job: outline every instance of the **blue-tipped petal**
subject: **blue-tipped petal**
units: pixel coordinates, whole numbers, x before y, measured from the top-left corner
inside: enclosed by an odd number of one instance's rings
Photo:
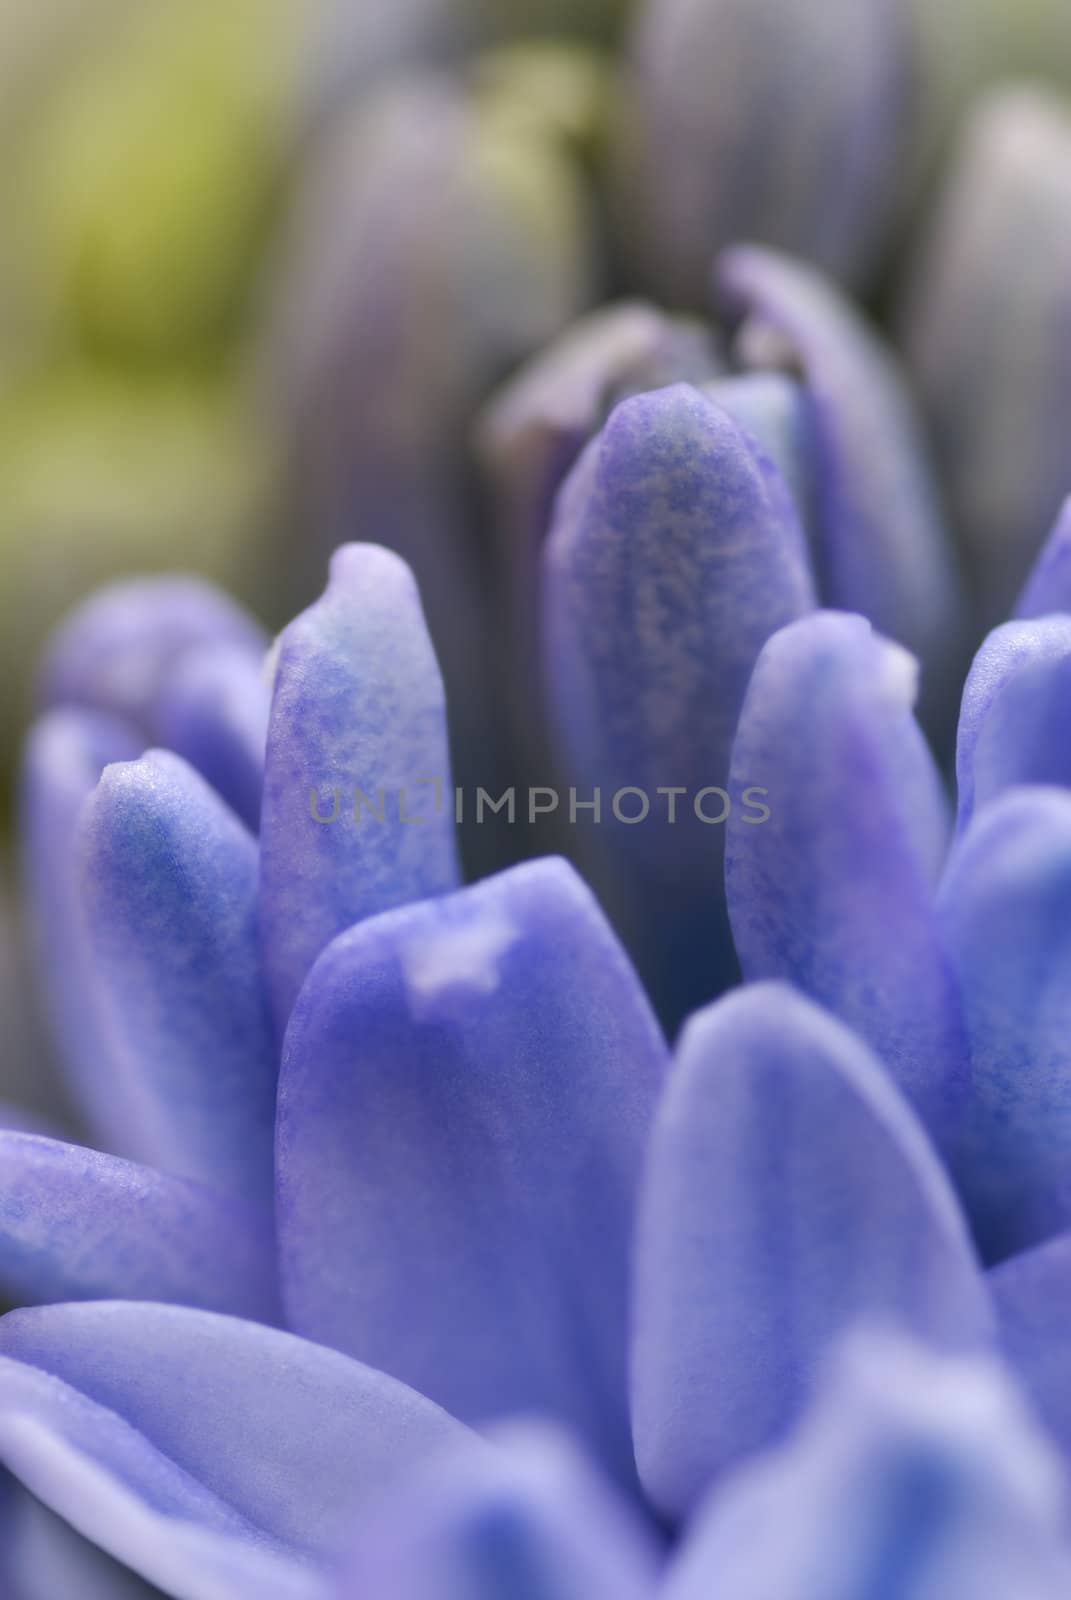
[[[443,687],[412,575],[400,558],[376,546],[347,546],[334,554],[326,595],[287,627],[280,640],[269,734],[261,822],[261,918],[266,976],[277,1023],[281,1031],[309,969],[332,939],[351,925],[394,906],[450,891],[458,882],[453,795]]]
[[[271,690],[264,664],[239,645],[210,645],[189,651],[170,675],[156,705],[154,729],[157,741],[189,762],[213,786],[253,833],[259,827]]]
[[[852,281],[868,272],[900,201],[901,167],[912,118],[912,43],[906,11],[883,0],[824,0],[822,5],[803,9],[792,0],[647,0],[638,8],[620,125],[619,159],[626,219],[644,280],[670,303],[702,306],[710,263],[718,250],[741,239],[754,239],[793,251]]]
[[[812,444],[815,460],[814,513],[819,589],[828,606],[865,614],[878,629],[908,647],[924,663],[923,701],[928,717],[948,714],[946,678],[958,668],[964,617],[960,580],[942,518],[921,429],[894,357],[853,307],[811,269],[768,251],[738,247],[722,256],[716,277],[725,311],[743,323],[739,347],[745,359],[758,366],[786,361],[799,368],[812,407]]]
[[[525,1425],[495,1439],[500,1453],[481,1461],[452,1452],[433,1462],[362,1518],[338,1600],[362,1600],[381,1596],[396,1600],[631,1600],[652,1600],[656,1584],[656,1557],[651,1535],[632,1509],[619,1501],[568,1438],[541,1427]]]
[[[130,1111],[115,1090],[114,1052],[100,1013],[87,931],[82,920],[74,844],[81,809],[108,764],[135,759],[143,744],[131,725],[108,715],[74,708],[59,708],[43,715],[30,731],[23,755],[19,797],[21,869],[28,919],[44,1013],[66,1076],[68,1089],[87,1123],[105,1145],[122,1146],[127,1139]]]
[[[115,1301],[36,1308],[11,1313],[0,1322],[0,1354],[46,1372],[122,1418],[206,1495],[228,1506],[232,1518],[279,1547],[308,1559],[331,1560],[344,1552],[361,1502],[411,1471],[432,1452],[467,1446],[478,1457],[490,1448],[429,1401],[400,1384],[333,1351],[258,1324],[185,1308]]]
[[[469,1422],[531,1409],[563,1417],[585,1433],[619,1474],[632,1472],[626,1412],[627,1262],[640,1158],[665,1062],[665,1047],[635,976],[586,888],[564,862],[544,859],[445,898],[392,913],[347,932],[322,956],[299,999],[285,1043],[277,1137],[278,1220],[285,1306],[291,1327],[395,1374]]]
[[[1068,1488],[1061,1464],[1001,1367],[988,1360],[942,1358],[886,1334],[855,1337],[839,1357],[803,1424],[784,1445],[747,1468],[704,1508],[660,1592],[664,1600],[955,1600],[1059,1600],[1071,1590],[1071,1559],[1066,1538]]]
[[[842,1017],[866,1038],[930,1127],[942,1135],[955,1124],[965,1094],[965,1051],[952,977],[939,943],[932,897],[948,834],[947,806],[933,761],[912,714],[917,666],[903,649],[879,637],[862,618],[825,611],[791,625],[770,640],[755,669],[733,750],[731,790],[761,785],[769,817],[760,827],[736,812],[729,819],[726,846],[726,886],[733,933],[745,978],[785,978]]]
[[[208,644],[229,643],[254,658],[262,657],[268,645],[264,634],[250,616],[213,585],[194,577],[163,577],[127,581],[104,587],[74,612],[55,634],[45,659],[39,691],[46,706],[68,704],[97,709],[130,720],[159,742],[153,721],[156,698],[187,651]]]
[[[932,232],[918,256],[906,318],[906,346],[917,383],[928,409],[948,491],[985,621],[989,626],[1007,615],[1071,487],[1066,418],[1071,404],[1071,343],[1067,336],[1071,302],[1071,116],[1060,97],[1044,85],[1002,86],[976,101],[940,197]]]
[[[1010,790],[980,813],[951,858],[938,903],[941,930],[960,987],[970,1062],[969,1111],[956,1161],[957,1176],[986,1256],[998,1260],[1071,1226],[1071,795],[1057,789]]]
[[[784,985],[740,989],[687,1024],[652,1138],[638,1228],[632,1392],[636,1450],[642,1481],[658,1508],[677,1518],[690,1513],[713,1479],[744,1457],[782,1435],[805,1403],[816,1370],[838,1336],[860,1318],[884,1319],[946,1349],[969,1348],[992,1332],[984,1285],[961,1210],[925,1133],[872,1054],[845,1027]]]
[[[83,810],[78,839],[81,909],[92,936],[92,971],[115,1064],[108,1090],[123,1104],[126,1138],[121,1152],[264,1206],[271,1201],[273,1128],[277,1063],[260,970],[257,930],[257,853],[255,841],[224,803],[184,761],[166,752],[153,751],[139,761],[109,767]]]
[[[255,1593],[259,1600],[321,1600],[324,1590],[315,1571],[295,1552],[249,1520],[118,1415],[38,1367],[6,1358],[0,1359],[0,1465],[41,1504],[94,1545],[178,1600],[235,1600]],[[5,1556],[11,1560],[16,1553],[5,1536]],[[62,1315],[64,1308],[49,1308],[48,1316]],[[82,1587],[70,1592],[82,1600]]]
[[[957,831],[963,833],[979,809],[1008,787],[1029,784],[1071,785],[1071,616],[1051,615],[1028,621],[1013,621],[993,630],[978,651],[965,685],[958,729],[956,765],[958,796]]]
[[[1039,1246],[1016,1255],[991,1270],[988,1279],[997,1316],[999,1333],[1004,1353],[1022,1381],[1052,1437],[1071,1459],[1071,1361],[1064,1332],[1071,1316],[1071,1233],[1065,1233]]]
[[[174,1302],[266,1320],[279,1318],[273,1235],[270,1219],[195,1184],[120,1159],[39,1135],[0,1130],[0,1295],[19,1304],[114,1298]]]
[[[1036,560],[1015,608],[1016,617],[1024,619],[1037,618],[1059,612],[1071,612],[1071,496],[1065,502],[1053,530]]]
[[[722,890],[724,791],[737,718],[755,659],[769,634],[815,604],[800,523],[781,477],[727,413],[686,385],[628,399],[618,407],[563,486],[544,557],[545,677],[561,765],[582,802],[599,788],[604,815],[585,834],[606,898],[618,913],[662,1010],[672,1022],[719,991],[734,972]],[[614,797],[626,787],[641,790],[651,814],[635,826],[614,818]],[[634,795],[621,803],[627,817],[637,816]]]

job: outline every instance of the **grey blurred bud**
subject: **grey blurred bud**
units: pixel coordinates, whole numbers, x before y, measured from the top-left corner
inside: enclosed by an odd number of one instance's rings
[[[1058,96],[1025,85],[996,92],[981,102],[964,130],[961,146],[939,199],[933,225],[914,263],[906,312],[905,339],[909,361],[929,413],[969,570],[986,623],[1007,614],[1071,486],[1068,422],[1071,403],[1071,114]]]
[[[852,282],[865,277],[886,238],[900,198],[916,88],[912,22],[901,0],[826,0],[820,5],[800,5],[797,0],[642,0],[634,32],[621,112],[618,156],[623,222],[644,285],[674,304],[701,305],[707,299],[711,262],[722,247],[743,240],[774,244]]]
[[[268,395],[282,407],[311,591],[326,546],[366,539],[397,550],[415,571],[451,696],[459,781],[466,782],[465,748],[482,764],[473,781],[494,783],[497,773],[488,767],[490,700],[486,602],[470,448],[471,418],[491,387],[583,310],[595,293],[594,239],[586,182],[569,137],[532,119],[504,116],[493,93],[444,77],[428,75],[394,84],[345,118],[315,165],[296,206],[292,248],[282,264],[273,356],[266,375]]]

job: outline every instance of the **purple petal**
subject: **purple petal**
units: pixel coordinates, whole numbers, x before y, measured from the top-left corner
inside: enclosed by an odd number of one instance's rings
[[[1071,1311],[1071,1233],[1066,1233],[1007,1260],[990,1272],[989,1281],[1003,1350],[1022,1381],[1048,1431],[1067,1456],[1071,1458],[1071,1366],[1065,1333]]]
[[[527,1426],[499,1439],[500,1455],[483,1461],[451,1453],[435,1461],[359,1520],[356,1544],[338,1600],[363,1600],[379,1595],[394,1600],[617,1600],[651,1600],[655,1591],[656,1559],[650,1534],[631,1509],[616,1499],[569,1440],[547,1429]]]
[[[885,1335],[857,1336],[840,1355],[805,1422],[785,1444],[740,1473],[704,1508],[662,1590],[663,1600],[981,1600],[1059,1600],[1071,1590],[1071,1560],[1066,1539],[1067,1485],[1061,1465],[1000,1367],[988,1360],[949,1360]]]
[[[957,1176],[988,1259],[999,1259],[1071,1226],[1071,988],[1066,977],[1071,967],[1071,795],[1054,789],[1020,789],[995,799],[976,819],[950,861],[939,899],[940,926],[961,989],[970,1063],[969,1111],[956,1161]]]
[[[114,1090],[114,1051],[100,1012],[86,931],[82,922],[74,841],[81,809],[108,764],[135,758],[142,744],[131,725],[97,712],[63,707],[43,715],[31,729],[23,755],[19,803],[22,877],[44,1013],[67,1077],[67,1085],[84,1118],[105,1144],[122,1147],[129,1135],[130,1110]]]
[[[0,1286],[6,1298],[21,1304],[111,1298],[170,1301],[270,1320],[278,1318],[273,1232],[268,1219],[202,1187],[113,1157],[32,1134],[4,1131],[0,1133]]]
[[[603,424],[612,405],[626,394],[656,389],[678,381],[702,382],[719,369],[712,336],[701,323],[670,317],[643,302],[623,302],[589,315],[565,333],[546,353],[537,356],[493,398],[477,424],[477,446],[493,500],[492,528],[507,607],[500,623],[500,646],[508,666],[504,687],[512,698],[516,738],[543,782],[548,771],[542,698],[539,692],[541,622],[539,600],[541,551],[551,523],[555,496],[587,443]]]
[[[79,842],[81,908],[92,937],[92,968],[115,1063],[108,1090],[122,1103],[127,1124],[123,1153],[262,1205],[271,1203],[272,1145],[277,1058],[262,988],[257,939],[257,853],[255,840],[185,761],[158,750],[138,761],[109,767],[83,810]]]
[[[451,890],[458,882],[452,783],[442,682],[411,574],[400,558],[376,546],[347,546],[332,557],[330,583],[323,598],[289,625],[281,637],[269,734],[261,826],[261,923],[269,991],[280,1030],[312,963],[335,936],[361,920],[395,906]]]
[[[714,1477],[791,1426],[805,1401],[816,1370],[839,1334],[861,1318],[890,1320],[940,1347],[955,1349],[980,1343],[990,1331],[988,1303],[963,1216],[934,1151],[912,1113],[867,1048],[842,1025],[785,986],[761,985],[737,991],[687,1024],[652,1139],[638,1229],[633,1377],[634,1434],[641,1479],[658,1508],[678,1518],[691,1511]]]
[[[296,1552],[260,1529],[121,1418],[33,1364],[3,1358],[0,1362],[0,1463],[34,1498],[94,1545],[180,1600],[241,1600],[254,1593],[263,1600],[316,1600],[324,1591],[309,1566]],[[62,1317],[66,1308],[47,1308],[46,1318]],[[114,1308],[96,1305],[85,1309],[94,1314]]]
[[[582,801],[598,788],[605,814],[584,836],[600,886],[632,939],[657,1001],[672,1022],[719,991],[734,972],[721,883],[724,827],[703,821],[695,801],[712,821],[724,810],[724,791],[737,717],[756,656],[770,633],[815,603],[800,524],[781,478],[724,411],[684,384],[625,400],[589,448],[563,487],[545,554],[545,673],[562,766]],[[619,790],[640,789],[652,813],[636,827],[616,819],[611,809]],[[625,815],[637,816],[637,799],[624,802]]]
[[[41,696],[46,705],[71,704],[110,713],[133,722],[158,739],[153,724],[155,700],[188,650],[207,644],[230,644],[254,658],[262,657],[268,644],[261,629],[244,611],[211,584],[192,576],[135,579],[105,587],[80,606],[55,634],[47,654],[41,680]]]
[[[592,1437],[618,1473],[631,1473],[625,1394],[628,1251],[641,1153],[666,1053],[642,991],[588,891],[563,862],[545,859],[438,901],[403,909],[349,931],[322,956],[298,1002],[285,1045],[277,1144],[279,1230],[285,1301],[291,1327],[391,1372],[470,1422],[530,1409],[563,1417]]]
[[[412,1470],[430,1453],[466,1444],[476,1456],[489,1448],[430,1402],[396,1382],[337,1353],[261,1325],[197,1310],[117,1301],[18,1310],[0,1321],[0,1352],[49,1373],[129,1424],[206,1498],[216,1498],[228,1508],[231,1520],[258,1531],[274,1544],[306,1558],[333,1559],[345,1549],[360,1501]]]
[[[578,322],[544,353],[533,358],[490,402],[478,424],[478,444],[502,514],[499,533],[509,540],[507,559],[520,572],[534,573],[558,488],[593,434],[603,425],[609,405],[629,392],[644,392],[680,382],[701,382],[713,377],[718,365],[712,337],[700,323],[670,316],[643,302],[623,302],[595,312]]]
[[[806,390],[794,379],[780,372],[760,371],[736,374],[704,384],[702,393],[727,412],[760,451],[770,458],[786,484],[808,535],[813,532],[816,463],[814,450],[812,405]]]
[[[1015,615],[1019,618],[1029,619],[1071,610],[1071,496],[1065,501],[1054,528],[1035,562],[1016,606]]]
[[[830,0],[805,10],[790,0],[646,0],[637,11],[618,153],[627,218],[642,276],[670,303],[702,306],[710,262],[719,249],[740,239],[759,239],[816,260],[836,275],[855,280],[869,271],[899,203],[899,167],[911,129],[913,83],[911,39],[905,14],[886,0]]]
[[[905,651],[876,635],[862,618],[826,612],[800,621],[774,636],[760,656],[743,710],[733,754],[731,790],[759,787],[770,817],[759,826],[743,812],[729,817],[726,845],[726,884],[733,933],[745,978],[786,978],[847,1021],[868,1040],[927,1123],[941,1134],[953,1126],[964,1095],[964,1047],[953,982],[936,931],[933,894],[948,831],[947,807],[932,759],[912,714],[917,669]]]
[[[924,704],[928,717],[945,713],[946,681],[958,668],[964,612],[960,582],[942,518],[921,431],[900,373],[891,354],[848,301],[808,268],[764,250],[737,248],[723,255],[717,272],[720,291],[727,313],[745,322],[740,337],[741,353],[756,366],[786,359],[801,370],[812,408],[812,444],[815,460],[815,520],[819,590],[829,606],[866,615],[878,629],[909,648],[924,664]]]
[[[947,484],[986,623],[1006,617],[1071,485],[1066,419],[1071,402],[1071,343],[1066,335],[1071,302],[1071,118],[1059,95],[1041,85],[1001,87],[976,101],[938,203],[935,224],[914,269],[905,340],[914,372],[931,417]]]
[[[155,708],[155,731],[159,743],[186,759],[219,793],[251,831],[258,831],[271,694],[263,665],[247,650],[230,644],[212,645],[190,650],[171,674]]]
[[[964,832],[977,811],[1005,789],[1024,784],[1071,785],[1071,617],[1054,615],[1031,621],[1010,622],[992,631],[979,650],[965,684],[959,723],[956,764],[958,795],[957,832]]]

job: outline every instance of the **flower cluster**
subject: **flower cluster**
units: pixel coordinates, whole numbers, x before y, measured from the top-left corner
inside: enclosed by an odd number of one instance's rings
[[[936,112],[915,125],[918,15],[906,2],[653,0],[640,8],[616,120],[598,64],[557,47],[488,56],[464,78],[416,76],[342,122],[300,228],[272,357],[306,509],[333,550],[326,590],[272,641],[248,612],[199,577],[132,578],[95,593],[58,628],[44,657],[20,778],[21,867],[39,985],[69,1094],[52,1124],[0,1107],[0,1594],[26,1600],[1066,1600],[1071,1582],[1071,1035],[1071,523],[1067,341],[1054,340],[1071,262],[1069,120],[1046,91],[1002,90],[974,112],[897,312],[907,371],[845,287],[871,282],[938,136]],[[601,270],[582,169],[609,146],[616,226],[641,280],[673,307],[714,305],[714,323],[632,300],[587,313]],[[406,22],[431,35],[446,2],[415,0]],[[502,795],[529,796],[525,830]]]

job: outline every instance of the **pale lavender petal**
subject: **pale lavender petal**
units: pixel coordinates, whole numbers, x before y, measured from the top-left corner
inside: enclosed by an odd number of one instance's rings
[[[230,1521],[258,1530],[267,1541],[307,1558],[331,1560],[344,1551],[362,1498],[377,1493],[436,1451],[468,1445],[476,1456],[490,1448],[429,1401],[389,1378],[335,1352],[259,1324],[185,1308],[115,1301],[36,1308],[9,1313],[0,1323],[0,1352],[67,1383],[97,1405],[114,1412],[160,1454],[171,1472],[180,1470],[192,1493],[227,1506]]]
[[[785,978],[845,1019],[865,1037],[929,1126],[942,1137],[954,1127],[965,1095],[965,1048],[952,976],[938,938],[933,897],[948,834],[948,808],[932,758],[912,714],[917,668],[905,651],[874,633],[862,618],[824,611],[782,630],[766,646],[755,669],[734,747],[730,789],[761,786],[769,817],[759,826],[742,813],[729,817],[726,847],[726,885],[734,937],[745,978]]]
[[[1071,1234],[1066,1233],[1012,1257],[990,1271],[989,1280],[1002,1346],[1009,1361],[1023,1383],[1048,1431],[1071,1460],[1071,1361],[1064,1332],[1071,1314]]]
[[[122,1105],[126,1138],[120,1152],[242,1197],[256,1205],[270,1204],[277,1060],[260,971],[257,930],[257,851],[255,841],[224,803],[182,759],[156,750],[137,762],[109,766],[83,810],[78,842],[81,911],[91,932],[91,973],[114,1062],[108,1088]]]
[[[273,1231],[268,1214],[247,1212],[241,1205],[203,1187],[123,1160],[35,1134],[0,1131],[0,1294],[18,1304],[113,1298],[175,1302],[272,1321],[279,1317]]]
[[[1059,1600],[1071,1590],[1071,1548],[1067,1542],[1068,1485],[1059,1461],[1002,1368],[990,1360],[939,1357],[884,1334],[857,1335],[838,1358],[802,1425],[784,1445],[743,1470],[701,1512],[661,1592],[664,1600],[896,1600]]]
[[[80,1535],[178,1600],[245,1600],[254,1592],[260,1600],[320,1600],[325,1586],[297,1550],[256,1526],[123,1419],[33,1363],[0,1359],[0,1464],[36,1499]],[[64,1308],[49,1308],[48,1316],[62,1315]]]
[[[495,1437],[498,1453],[482,1461],[453,1451],[438,1459],[358,1519],[358,1535],[337,1600],[360,1600],[389,1595],[391,1600],[629,1600],[653,1600],[656,1584],[656,1556],[653,1536],[631,1507],[619,1501],[569,1439],[552,1430],[528,1425]]]
[[[831,1344],[860,1318],[891,1321],[940,1348],[961,1349],[982,1344],[992,1332],[989,1305],[964,1218],[933,1147],[876,1059],[848,1029],[785,985],[758,985],[739,990],[688,1023],[652,1138],[638,1230],[633,1369],[633,1429],[642,1482],[658,1508],[676,1518],[689,1514],[715,1477],[792,1426]]]
[[[302,982],[321,951],[345,928],[392,907],[449,891],[458,884],[453,791],[442,681],[411,572],[398,557],[376,545],[342,547],[332,559],[330,581],[324,597],[287,627],[280,640],[270,725],[261,822],[260,911],[266,977],[278,1027],[282,1031]]]
[[[277,1145],[279,1230],[285,1304],[292,1327],[391,1372],[470,1422],[531,1409],[563,1417],[586,1434],[618,1474],[632,1474],[626,1407],[628,1257],[639,1164],[665,1062],[665,1047],[635,976],[586,888],[564,862],[545,859],[440,900],[396,911],[352,930],[329,947],[308,980],[288,1029],[281,1080]]]

